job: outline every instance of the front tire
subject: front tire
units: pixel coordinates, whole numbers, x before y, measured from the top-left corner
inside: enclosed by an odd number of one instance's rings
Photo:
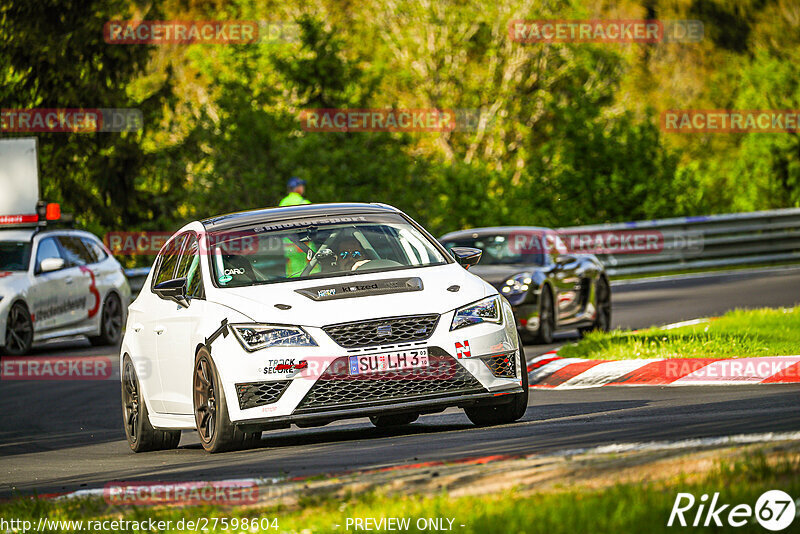
[[[520,361],[523,392],[514,395],[512,401],[506,404],[491,406],[480,406],[465,408],[465,412],[470,421],[479,426],[486,426],[511,423],[518,420],[524,416],[527,408],[529,393],[529,384],[527,370],[527,364],[522,344],[520,339],[519,342]]]
[[[22,302],[15,302],[10,309],[6,324],[6,331],[5,344],[3,352],[10,355],[18,356],[26,354],[30,350],[33,340],[33,321],[26,305]]]
[[[114,293],[110,293],[103,302],[100,325],[101,326],[100,335],[88,337],[90,342],[93,346],[117,345],[121,337],[123,318],[123,310],[119,296]]]
[[[201,348],[198,352],[195,360],[193,384],[194,388],[193,403],[197,431],[203,448],[210,453],[214,453],[241,449],[253,446],[259,442],[261,437],[261,432],[246,433],[241,431],[230,421],[223,387],[216,367],[207,349]]]
[[[159,450],[173,449],[178,446],[181,434],[180,430],[157,430],[150,424],[146,403],[142,395],[138,377],[130,357],[126,355],[123,362],[121,395],[122,399],[123,423],[130,448],[134,453]]]

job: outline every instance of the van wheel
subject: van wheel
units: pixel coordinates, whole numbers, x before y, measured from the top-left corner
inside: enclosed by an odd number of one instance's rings
[[[115,293],[111,293],[106,298],[102,307],[100,324],[101,328],[100,335],[89,337],[90,343],[95,346],[106,345],[116,345],[119,341],[122,331],[123,311],[120,299]]]
[[[211,356],[207,349],[201,348],[198,352],[195,360],[193,384],[194,388],[193,405],[197,430],[203,448],[210,453],[214,453],[241,449],[255,446],[260,440],[262,432],[242,432],[230,420],[224,391],[218,372]]]
[[[23,302],[16,302],[10,309],[6,324],[6,331],[5,344],[3,352],[7,354],[16,356],[25,354],[30,350],[33,340],[33,322],[27,307]]]
[[[130,357],[126,355],[124,359],[122,377],[122,406],[124,427],[129,445],[133,452],[140,452],[173,449],[178,446],[181,435],[181,430],[156,430],[150,423],[146,404],[144,400],[136,373]]]

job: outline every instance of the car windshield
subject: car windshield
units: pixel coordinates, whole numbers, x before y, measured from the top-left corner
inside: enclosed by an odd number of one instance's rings
[[[543,253],[545,249],[542,245],[542,232],[525,232],[516,233],[490,234],[476,234],[443,241],[444,246],[449,250],[455,247],[472,247],[483,250],[479,265],[507,265],[518,264],[543,266],[545,257]]]
[[[0,241],[0,271],[27,271],[31,252],[31,243],[28,241]]]
[[[269,223],[249,229],[213,233],[208,236],[213,276],[220,287],[239,287],[260,284],[415,268],[446,264],[446,258],[427,237],[400,215],[354,215],[328,218],[293,220],[282,223]]]

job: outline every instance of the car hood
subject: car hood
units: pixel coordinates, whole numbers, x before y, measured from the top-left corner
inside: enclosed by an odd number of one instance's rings
[[[538,267],[529,265],[515,264],[513,265],[477,265],[469,269],[471,273],[480,277],[494,286],[503,285],[511,276],[525,272],[529,273],[535,271]]]
[[[4,271],[0,269],[0,297],[8,297],[12,295],[17,294],[23,290],[27,284],[27,273],[19,271]]]
[[[243,287],[214,289],[207,300],[232,308],[258,322],[320,327],[336,323],[405,315],[447,312],[495,293],[493,288],[458,265],[450,264],[441,266],[318,279]],[[447,290],[458,285],[458,291]],[[350,291],[344,288],[363,288]],[[422,289],[417,290],[419,279]]]

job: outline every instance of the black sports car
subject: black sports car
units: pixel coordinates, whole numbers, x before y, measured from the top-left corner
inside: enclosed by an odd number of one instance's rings
[[[611,297],[610,286],[603,266],[593,254],[571,254],[558,233],[551,229],[538,227],[493,227],[464,230],[447,234],[439,239],[449,251],[454,247],[473,247],[483,251],[479,264],[469,270],[492,284],[508,299],[514,310],[518,330],[524,342],[551,343],[554,330],[578,329],[581,333],[594,329],[609,330],[611,318]]]

